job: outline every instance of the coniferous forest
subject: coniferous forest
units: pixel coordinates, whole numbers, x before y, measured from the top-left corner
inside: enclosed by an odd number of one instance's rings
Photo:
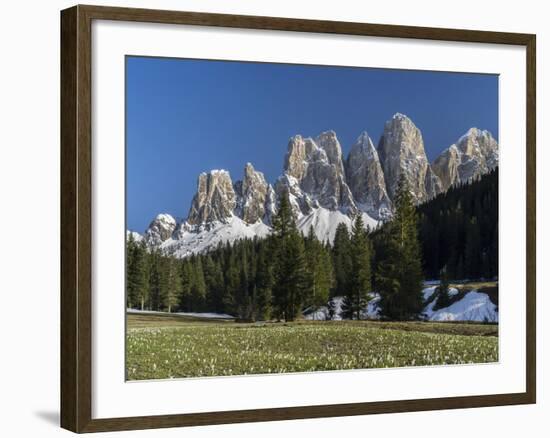
[[[418,318],[423,307],[422,284],[425,279],[468,279],[495,278],[498,274],[498,168],[476,180],[453,188],[415,208],[404,177],[399,181],[393,219],[374,230],[365,229],[360,214],[356,217],[351,231],[343,224],[338,225],[333,243],[319,241],[311,228],[305,236],[297,228],[287,197],[283,196],[273,223],[273,233],[267,238],[243,239],[232,243],[220,244],[215,250],[181,259],[150,249],[130,236],[127,242],[126,278],[127,306],[136,309],[175,312],[211,312],[231,314],[242,320],[278,320],[293,321],[305,310],[312,310],[328,304],[329,315],[333,314],[330,297],[342,296],[342,315],[351,319],[360,319],[361,312],[371,299],[370,292],[377,291],[381,297],[379,305],[382,317],[393,320],[409,320]]]

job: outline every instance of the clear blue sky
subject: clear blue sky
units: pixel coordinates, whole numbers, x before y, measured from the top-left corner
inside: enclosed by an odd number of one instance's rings
[[[292,135],[314,136],[328,129],[335,130],[346,155],[361,131],[366,130],[377,145],[385,123],[396,111],[408,115],[422,132],[428,157],[430,161],[473,126],[489,130],[498,140],[498,76],[492,75],[377,69],[175,59],[139,57],[126,57],[127,228],[142,232],[158,213],[165,212],[177,217],[186,217],[195,191],[198,173],[216,168],[228,169],[234,181],[242,178],[244,164],[249,161],[272,183],[281,173],[288,140]]]

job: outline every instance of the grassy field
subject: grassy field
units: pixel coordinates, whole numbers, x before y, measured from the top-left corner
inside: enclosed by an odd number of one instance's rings
[[[127,348],[127,378],[131,380],[314,371],[411,366],[494,362],[498,360],[498,325],[455,323],[344,321],[249,324],[226,321],[209,321],[173,316],[128,315]]]

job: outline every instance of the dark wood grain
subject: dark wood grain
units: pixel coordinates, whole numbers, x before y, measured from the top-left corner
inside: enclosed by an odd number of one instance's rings
[[[535,143],[536,139],[536,81],[535,77],[536,39],[534,35],[526,34],[341,22],[265,17],[89,6],[76,6],[61,12],[61,426],[75,432],[88,432],[266,421],[388,413],[535,403],[536,399],[536,171]],[[284,31],[307,32],[479,43],[506,44],[525,46],[527,53],[527,208],[526,212],[527,226],[527,282],[526,286],[527,312],[526,391],[522,393],[313,406],[137,417],[92,419],[92,286],[92,212],[91,81],[91,20],[113,20]]]
[[[526,371],[527,377],[526,387],[531,403],[536,403],[536,37],[532,34],[526,45],[526,76],[527,80],[526,101],[526,143],[527,151],[526,164],[527,168],[526,219],[526,295],[526,312],[527,316],[526,329],[527,367]]]
[[[75,262],[77,258],[77,243],[76,198],[77,194],[76,173],[76,143],[77,113],[76,109],[77,97],[76,77],[77,41],[76,27],[77,8],[72,8],[63,12],[61,19],[61,99],[60,103],[61,113],[61,224],[60,234],[61,238],[60,252],[61,256],[61,310],[60,377],[61,387],[60,402],[62,427],[72,430],[79,430],[76,418],[76,408],[78,404],[77,361],[76,355],[78,350],[77,341],[78,334],[77,319],[77,268]]]

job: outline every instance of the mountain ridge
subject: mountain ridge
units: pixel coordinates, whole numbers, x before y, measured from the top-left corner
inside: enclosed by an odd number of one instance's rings
[[[273,185],[266,181],[265,176],[249,162],[245,164],[242,179],[234,181],[227,170],[217,169],[200,173],[197,182],[197,191],[193,199],[186,219],[178,221],[167,213],[161,213],[152,221],[142,237],[149,246],[160,248],[179,257],[205,251],[222,242],[230,242],[240,238],[268,235],[271,229],[271,221],[277,210],[278,199],[287,192],[299,229],[306,234],[311,226],[321,241],[332,241],[337,224],[344,223],[350,228],[355,215],[362,214],[366,226],[373,227],[392,218],[393,198],[399,177],[402,173],[409,184],[415,204],[423,203],[454,185],[468,181],[490,171],[498,165],[498,143],[488,131],[471,128],[454,143],[446,149],[431,163],[427,160],[421,130],[405,115],[397,112],[386,124],[377,148],[366,131],[361,132],[346,158],[342,152],[342,147],[334,130],[325,131],[314,137],[293,136],[289,139],[282,172]],[[129,232],[134,238],[138,238],[135,231]]]

